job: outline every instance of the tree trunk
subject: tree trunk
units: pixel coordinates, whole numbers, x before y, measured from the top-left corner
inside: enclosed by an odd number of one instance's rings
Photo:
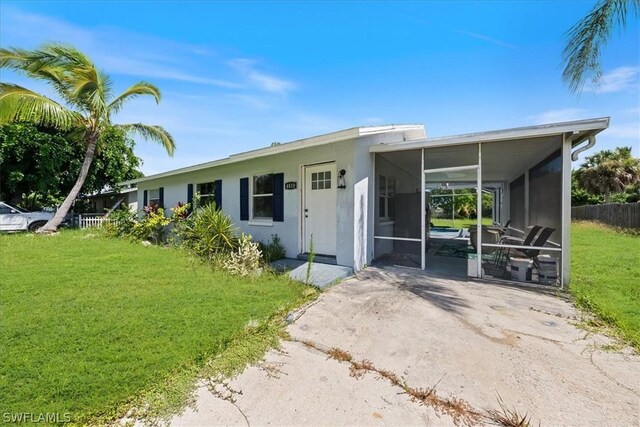
[[[604,195],[604,198],[605,204],[609,204],[610,202],[611,192],[607,190]]]
[[[89,170],[94,157],[99,134],[95,133],[90,133],[88,139],[88,144],[84,160],[78,177],[72,189],[59,208],[52,219],[51,219],[42,227],[36,232],[40,233],[48,233],[55,232],[66,216],[81,190],[88,175]]]

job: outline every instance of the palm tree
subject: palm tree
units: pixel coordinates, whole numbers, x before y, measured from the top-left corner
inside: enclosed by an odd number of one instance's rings
[[[563,53],[563,62],[565,66],[563,73],[563,79],[572,92],[580,92],[587,78],[596,83],[602,75],[599,59],[601,47],[605,45],[609,38],[615,24],[623,27],[626,23],[628,9],[633,9],[633,13],[637,17],[640,10],[640,0],[600,0],[588,15],[575,24],[567,33],[569,39]]]
[[[139,123],[127,124],[112,124],[111,115],[119,111],[126,102],[135,97],[149,95],[158,103],[161,97],[160,91],[156,86],[144,81],[134,84],[118,96],[114,97],[111,91],[111,82],[108,76],[98,69],[87,56],[70,46],[52,43],[48,43],[35,50],[27,50],[16,48],[0,49],[0,68],[12,69],[33,78],[43,80],[49,84],[60,98],[59,102],[23,87],[13,84],[0,82],[0,124],[11,122],[27,121],[40,125],[62,130],[73,130],[76,135],[86,146],[86,154],[78,177],[73,187],[53,218],[40,229],[41,232],[54,232],[61,223],[83,186],[95,154],[101,133],[111,126],[120,128],[129,133],[135,133],[148,140],[160,143],[171,157],[175,149],[175,143],[172,136],[160,126]]]
[[[591,156],[586,157],[585,162],[575,173],[577,179],[580,184],[588,193],[598,195],[603,195],[606,203],[610,202],[611,193],[616,192],[624,191],[627,186],[640,183],[640,159],[634,158],[631,154],[631,147],[619,147],[613,150],[603,150]]]

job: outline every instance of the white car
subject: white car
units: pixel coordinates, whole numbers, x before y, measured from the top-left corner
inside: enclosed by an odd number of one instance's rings
[[[25,230],[34,231],[41,227],[54,216],[54,212],[47,212],[43,211],[35,212],[25,212],[17,208],[11,206],[3,202],[0,202],[0,231],[18,231]]]

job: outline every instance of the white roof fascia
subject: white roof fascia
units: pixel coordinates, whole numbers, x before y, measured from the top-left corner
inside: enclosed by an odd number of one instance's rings
[[[137,183],[205,169],[234,163],[246,160],[285,152],[353,139],[363,136],[389,132],[399,132],[407,130],[424,129],[423,125],[395,125],[356,127],[331,133],[285,143],[275,145],[268,147],[252,150],[232,155],[226,158],[221,159],[177,169],[123,182],[119,185],[128,185]]]
[[[599,118],[567,122],[556,123],[509,129],[458,135],[444,137],[430,138],[408,142],[401,142],[397,143],[372,145],[369,152],[388,152],[424,148],[430,148],[455,145],[461,145],[482,142],[492,142],[508,140],[542,137],[574,132],[593,131],[599,132],[609,127],[610,117]],[[575,140],[574,144],[584,139],[587,135],[584,135],[580,138]]]
[[[108,196],[124,194],[137,191],[137,187],[132,187],[130,188],[123,188],[119,190],[111,189],[90,194],[84,194],[83,196],[86,198],[105,196]]]

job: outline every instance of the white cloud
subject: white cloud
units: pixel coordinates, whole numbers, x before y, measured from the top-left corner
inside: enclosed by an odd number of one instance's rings
[[[496,39],[490,37],[485,35],[472,32],[470,32],[462,30],[458,30],[459,33],[466,35],[473,38],[491,43],[500,46],[510,48],[516,48],[516,46]]]
[[[2,26],[3,40],[3,45],[11,45],[14,40],[19,43],[20,47],[29,47],[27,45],[37,45],[47,40],[69,40],[80,41],[86,44],[95,42],[95,38],[92,31],[69,24],[65,22],[42,15],[27,13],[14,8],[3,5],[2,12],[0,16]],[[44,29],[46,29],[46,40],[44,36]]]
[[[90,27],[83,27],[49,16],[26,12],[11,6],[3,6],[0,21],[2,25],[3,45],[19,42],[20,47],[27,47],[49,41],[73,41],[74,45],[85,47],[99,45],[103,39],[106,45],[116,45],[119,52],[127,52],[132,46],[143,45],[145,49],[139,51],[140,57],[169,60],[177,50],[195,55],[208,56],[215,53],[210,47],[186,43],[144,34],[126,31],[116,28],[102,26]]]
[[[227,64],[238,71],[242,75],[254,86],[261,90],[276,93],[285,93],[295,88],[295,84],[292,82],[279,77],[267,74],[257,69],[255,60],[244,58],[237,58],[227,61]]]
[[[204,57],[213,57],[214,53],[209,47],[176,42],[172,40],[105,27],[85,28],[48,16],[24,12],[11,7],[3,8],[0,20],[2,30],[0,34],[4,45],[18,44],[22,47],[35,47],[45,42],[55,41],[65,43],[72,39],[75,47],[88,53],[98,66],[110,73],[148,78],[166,79],[213,86],[230,89],[241,89],[244,85],[227,79],[201,75],[196,69],[193,56]]]
[[[271,74],[266,73],[257,67],[257,61],[245,58],[226,59],[219,56],[211,47],[178,42],[145,34],[131,32],[109,27],[81,27],[62,20],[43,15],[28,13],[12,7],[7,7],[0,16],[1,36],[4,45],[18,44],[22,47],[35,47],[45,42],[73,40],[76,47],[88,53],[94,61],[108,73],[155,79],[164,79],[217,87],[222,89],[239,90],[255,90],[277,94],[285,94],[296,87],[293,82]],[[199,63],[206,61],[209,66],[204,70]]]
[[[563,122],[575,120],[578,120],[585,117],[587,110],[579,108],[567,108],[563,109],[550,110],[546,111],[539,114],[528,116],[527,119],[534,122],[536,124],[541,124]]]
[[[597,94],[610,93],[614,93],[628,90],[637,87],[637,76],[640,71],[640,67],[623,66],[616,68],[609,72],[602,75],[602,77],[594,84],[589,85],[584,88],[584,92],[592,92]]]
[[[103,63],[106,65],[105,70],[108,72],[136,76],[174,80],[207,85],[231,89],[239,89],[245,87],[241,84],[226,80],[203,77],[186,72],[174,67],[165,65],[151,61],[147,61],[125,57],[95,54],[97,60],[96,63]]]

